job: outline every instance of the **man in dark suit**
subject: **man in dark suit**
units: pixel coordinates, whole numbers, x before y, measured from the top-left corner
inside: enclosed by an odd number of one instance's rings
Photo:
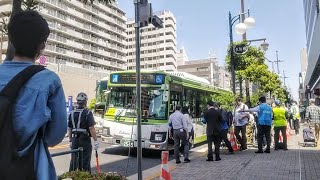
[[[214,142],[215,147],[215,151],[216,161],[220,161],[221,160],[220,155],[220,145],[222,140],[221,129],[221,125],[223,122],[223,120],[221,114],[217,109],[218,108],[217,104],[212,101],[209,101],[208,104],[208,110],[205,112],[204,117],[205,121],[207,125],[207,132],[208,152],[208,157],[207,161],[213,161],[212,142]]]

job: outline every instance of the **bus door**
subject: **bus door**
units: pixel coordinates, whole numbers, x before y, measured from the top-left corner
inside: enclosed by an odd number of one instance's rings
[[[176,106],[178,105],[182,106],[183,104],[182,99],[183,101],[183,87],[180,85],[175,84],[171,84],[170,87],[170,105],[169,114],[172,114],[175,110]]]

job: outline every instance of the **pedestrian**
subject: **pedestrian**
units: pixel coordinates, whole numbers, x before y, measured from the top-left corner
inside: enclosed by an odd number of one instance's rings
[[[247,150],[247,139],[246,135],[247,125],[249,121],[250,115],[249,117],[249,113],[243,111],[248,110],[248,106],[242,102],[242,100],[239,96],[236,100],[236,105],[234,109],[234,117],[235,131],[235,135],[239,143],[241,144],[240,151],[244,151]],[[240,135],[241,132],[241,137]]]
[[[320,107],[315,105],[315,99],[310,99],[309,101],[310,105],[306,108],[306,119],[309,121],[311,125],[315,127],[315,137],[317,141],[319,137],[320,127]]]
[[[188,155],[189,157],[189,144],[187,140],[189,139],[189,135],[188,130],[187,121],[185,117],[181,112],[181,106],[177,105],[175,109],[176,109],[174,113],[170,115],[169,120],[169,137],[174,139],[174,155],[176,160],[176,164],[180,164],[181,163],[180,158],[180,148],[181,142],[184,146],[184,150],[183,154],[184,156],[184,160],[185,164],[190,162]],[[173,130],[173,131],[170,130],[174,129]]]
[[[91,172],[91,164],[90,166],[92,151],[91,136],[94,141],[94,150],[97,151],[99,147],[99,141],[98,143],[95,127],[95,122],[93,114],[87,107],[88,98],[86,94],[81,92],[76,96],[77,104],[77,108],[71,112],[68,118],[68,131],[70,146],[71,149],[77,149],[81,147],[83,148],[83,164],[77,164],[75,161],[76,159],[74,155],[72,155],[70,165],[69,171],[75,171],[73,170],[84,168],[81,170]]]
[[[292,116],[293,124],[295,130],[295,134],[298,135],[299,133],[300,124],[299,126],[300,115],[300,111],[296,101],[293,101],[293,105],[291,107]]]
[[[229,115],[228,117],[229,113],[225,110],[223,109],[219,103],[217,103],[218,107],[218,111],[219,110],[222,117],[222,121],[223,119],[221,126],[221,131],[222,139],[225,143],[226,147],[228,148],[229,154],[234,154],[234,151],[228,138],[228,134],[230,126],[228,125],[229,119]]]
[[[300,104],[300,109],[299,107],[300,111],[300,115],[302,122],[304,122],[306,113],[306,109],[304,105],[302,104]]]
[[[266,102],[266,98],[267,97],[263,96],[259,98],[259,100],[260,104],[257,106],[248,110],[243,111],[246,112],[257,112],[258,114],[258,151],[254,152],[257,153],[261,153],[265,152],[266,153],[270,153],[271,139],[271,135],[272,115],[272,109]],[[263,151],[263,140],[265,136],[267,143],[267,147],[265,151]]]
[[[207,134],[208,150],[207,160],[205,161],[213,161],[212,142],[214,143],[215,147],[215,159],[216,161],[220,161],[221,160],[220,155],[220,147],[222,140],[221,124],[223,123],[223,120],[218,108],[217,104],[212,101],[209,101],[208,104],[208,110],[205,112],[204,117],[204,121],[206,122],[207,126],[206,130]]]
[[[189,143],[189,149],[190,149],[192,145],[190,141],[193,140],[194,134],[193,124],[191,124],[195,122],[193,121],[189,111],[189,107],[187,106],[183,106],[182,109],[182,113],[184,116],[186,120],[188,129],[189,136],[188,136],[189,138],[187,139]],[[184,147],[183,145],[182,147]],[[182,150],[181,152],[183,152]]]
[[[60,78],[55,73],[42,67],[43,70],[34,75],[26,82],[16,98],[13,109],[12,122],[16,142],[12,141],[8,143],[13,143],[18,146],[19,152],[18,156],[23,157],[31,154],[30,164],[19,164],[23,167],[14,170],[13,174],[6,174],[7,170],[14,164],[4,164],[5,160],[2,156],[10,156],[9,152],[3,153],[4,148],[9,144],[3,144],[1,139],[1,147],[0,154],[1,158],[0,165],[0,179],[48,179],[52,180],[57,178],[54,165],[50,154],[47,148],[59,144],[63,139],[67,131],[67,122],[66,101]],[[8,25],[8,35],[10,43],[15,48],[15,54],[14,58],[5,60],[0,66],[0,91],[4,90],[5,86],[19,73],[34,67],[40,68],[40,66],[33,66],[45,48],[46,43],[50,32],[48,24],[44,18],[35,11],[27,10],[13,14]],[[16,159],[10,159],[13,161],[24,161],[24,158]],[[2,93],[0,93],[1,99],[0,104],[3,103]],[[7,178],[12,176],[16,178]]]
[[[283,138],[283,147],[282,147],[285,151],[288,150],[287,147],[287,137],[286,133],[287,125],[288,112],[286,110],[282,105],[281,107],[281,103],[279,100],[275,100],[275,106],[272,111],[273,111],[274,129],[274,134],[275,150],[276,150],[280,149],[279,144],[279,142],[280,130]]]

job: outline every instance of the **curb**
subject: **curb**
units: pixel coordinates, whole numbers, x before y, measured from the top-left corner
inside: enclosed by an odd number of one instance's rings
[[[143,177],[145,177],[144,180],[153,180],[159,178],[161,174],[161,164],[160,164],[156,166],[145,170],[143,172]],[[207,144],[205,144],[190,150],[190,160],[201,157],[207,154]],[[174,159],[168,162],[170,172],[176,169],[178,167],[175,165],[175,161]],[[137,174],[135,174],[128,177],[126,177],[130,180],[136,180],[137,178]]]

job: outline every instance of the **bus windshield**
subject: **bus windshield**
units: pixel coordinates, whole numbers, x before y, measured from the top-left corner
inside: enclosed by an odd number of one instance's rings
[[[142,115],[144,119],[156,119],[160,120],[162,119],[166,119],[167,106],[167,102],[163,101],[163,98],[164,92],[162,89],[158,88],[141,88],[141,103]],[[136,101],[136,97],[135,93],[136,89],[132,87],[128,88],[120,87],[113,87],[110,94],[109,103],[109,107],[121,108],[128,109],[135,109]]]

